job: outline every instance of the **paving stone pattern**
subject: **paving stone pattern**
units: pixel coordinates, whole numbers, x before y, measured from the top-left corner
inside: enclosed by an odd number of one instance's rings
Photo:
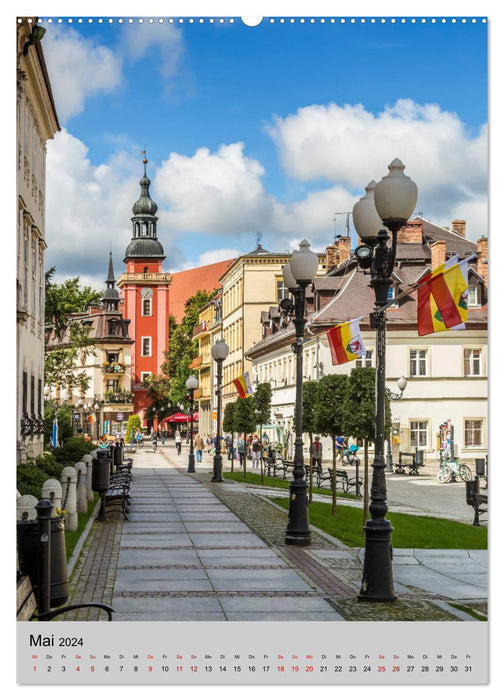
[[[455,620],[461,617],[446,604],[447,597],[439,593],[439,560],[420,550],[402,551],[396,566],[407,583],[395,583],[401,598],[394,604],[364,604],[357,599],[362,573],[362,551],[346,547],[312,530],[312,546],[300,548],[285,546],[286,513],[255,492],[232,482],[212,483],[210,469],[198,466],[197,474],[187,474],[186,456],[178,457],[173,450],[164,449],[155,454],[146,450],[135,456],[129,521],[94,522],[72,577],[70,603],[96,601],[109,603],[115,608],[114,620],[251,620]],[[485,596],[485,552],[468,559],[468,553],[457,553],[445,561],[453,564],[453,580],[465,598],[472,597],[481,603]],[[66,619],[104,619],[104,615],[91,609],[68,615]],[[430,572],[426,585],[416,589],[420,572]],[[466,574],[460,577],[461,563]]]

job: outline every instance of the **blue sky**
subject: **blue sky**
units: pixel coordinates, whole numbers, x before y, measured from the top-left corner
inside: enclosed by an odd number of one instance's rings
[[[56,265],[59,278],[79,274],[84,281],[103,287],[109,248],[113,251],[117,274],[123,269],[122,256],[131,236],[130,217],[142,171],[140,151],[147,145],[152,196],[159,205],[159,235],[166,252],[165,270],[173,271],[230,257],[254,248],[256,231],[263,231],[263,246],[269,250],[292,250],[304,236],[320,251],[344,228],[345,217],[333,213],[350,211],[369,181],[386,175],[388,163],[398,155],[419,187],[418,212],[442,226],[459,217],[468,220],[468,236],[474,239],[487,233],[487,26],[482,21],[450,22],[395,21],[335,22],[305,19],[305,23],[264,19],[258,27],[246,27],[240,19],[199,23],[159,22],[139,24],[137,15],[133,23],[79,22],[42,22],[47,29],[43,44],[62,130],[48,146],[47,210],[47,265]]]

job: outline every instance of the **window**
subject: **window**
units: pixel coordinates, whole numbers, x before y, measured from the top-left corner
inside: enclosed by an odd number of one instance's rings
[[[35,378],[33,374],[32,373],[30,380],[30,411],[32,416],[34,416],[35,412]]]
[[[151,316],[152,314],[152,310],[151,299],[144,298],[142,301],[142,316]]]
[[[149,377],[151,373],[149,372],[141,372],[141,381],[143,382]]]
[[[107,351],[106,355],[107,361],[107,363],[118,363],[119,361],[119,351]]]
[[[106,384],[106,393],[118,393],[119,391],[119,380],[117,379],[107,379]]]
[[[471,348],[464,348],[464,376],[481,376],[482,374],[481,349]]]
[[[427,376],[427,350],[410,350],[410,377],[421,376]]]
[[[360,357],[355,360],[355,368],[369,367],[373,367],[373,350],[367,350],[364,356]]]
[[[276,297],[278,302],[286,298],[290,298],[290,293],[283,280],[284,279],[277,279],[276,284]]]
[[[466,448],[477,447],[483,447],[483,419],[466,419],[464,422],[464,443]]]
[[[23,414],[27,413],[28,388],[28,376],[26,371],[23,371],[22,380],[22,412]]]
[[[427,431],[428,425],[427,421],[410,421],[410,441],[411,447],[427,447]]]
[[[473,307],[479,305],[478,294],[478,285],[469,285],[467,291],[467,295],[468,299],[467,300],[468,306]]]
[[[149,337],[142,337],[142,346],[141,344],[142,352],[142,356],[151,356],[151,338]]]

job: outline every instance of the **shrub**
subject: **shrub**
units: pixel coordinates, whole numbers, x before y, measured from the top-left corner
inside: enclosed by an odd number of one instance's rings
[[[52,453],[57,462],[61,464],[73,466],[74,463],[80,460],[83,455],[89,452],[93,447],[90,443],[83,438],[79,437],[71,437],[65,441],[63,445],[58,448],[54,449]]]
[[[17,489],[23,495],[32,495],[40,499],[42,485],[48,479],[53,478],[60,479],[61,472],[63,467],[56,460],[52,454],[48,453],[44,454],[35,458],[30,458],[18,465],[17,470]]]

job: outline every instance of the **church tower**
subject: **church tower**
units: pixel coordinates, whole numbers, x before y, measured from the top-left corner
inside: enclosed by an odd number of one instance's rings
[[[126,272],[120,276],[117,285],[122,292],[124,303],[124,317],[131,319],[130,334],[135,341],[132,351],[132,387],[135,413],[141,413],[149,404],[146,387],[143,383],[148,375],[161,373],[161,365],[166,360],[164,352],[168,350],[169,316],[169,287],[171,280],[171,274],[162,272],[162,263],[165,258],[163,247],[157,237],[157,205],[150,197],[149,189],[151,182],[147,175],[146,168],[148,160],[143,158],[144,174],[140,181],[140,196],[132,208],[132,238],[125,251]]]

